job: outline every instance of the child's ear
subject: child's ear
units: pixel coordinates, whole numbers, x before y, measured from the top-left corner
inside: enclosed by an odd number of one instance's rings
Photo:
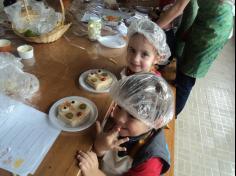
[[[154,59],[154,64],[153,62],[154,65],[158,64],[160,60],[160,57],[157,53]]]

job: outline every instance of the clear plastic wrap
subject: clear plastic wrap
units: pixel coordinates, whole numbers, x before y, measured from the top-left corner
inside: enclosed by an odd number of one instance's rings
[[[28,4],[31,8],[32,9],[28,12],[31,14],[29,18],[23,15],[23,10],[22,2],[19,1],[11,5],[4,8],[4,10],[7,15],[9,19],[13,24],[18,32],[22,33],[27,31],[31,31],[26,33],[26,35],[30,35],[29,37],[34,37],[32,36],[31,35],[40,35],[52,31],[56,26],[62,19],[62,14],[57,12],[53,9],[45,5],[44,2],[38,2],[34,0],[30,0],[29,2],[28,0]]]
[[[33,75],[22,71],[23,66],[20,61],[19,58],[15,58],[15,56],[9,53],[0,53],[0,92],[1,92],[7,95],[10,95],[18,97],[27,98],[31,97],[39,88],[39,80]]]
[[[150,20],[145,18],[141,18],[143,19],[140,19],[132,21],[132,22],[128,29],[128,36],[129,38],[136,33],[138,33],[144,35],[149,42],[153,44],[161,58],[160,62],[157,64],[164,65],[168,62],[168,59],[171,55],[170,49],[166,41],[166,36],[163,30],[156,24]]]
[[[8,117],[5,115],[7,114],[14,111],[16,104],[14,101],[10,101],[6,103],[4,102],[5,103],[0,103],[0,119],[4,117]],[[4,100],[4,94],[3,96],[0,92],[0,102],[3,102]]]
[[[72,3],[71,7],[70,5],[70,12],[74,15],[78,22],[82,21],[84,22],[88,22],[90,17],[96,17],[101,18],[102,16],[103,11],[104,7],[104,2],[101,0],[95,0],[88,3],[87,3],[82,0],[75,0]]]
[[[101,1],[97,1],[99,0],[95,1],[94,1],[89,4],[86,9],[87,12],[94,13],[98,16],[101,17],[103,12],[104,6],[103,2]]]
[[[156,75],[149,73],[142,73],[129,76],[117,82],[112,86],[110,90],[110,94],[115,102],[136,118],[142,121],[149,126],[156,129],[160,128],[164,126],[173,118],[174,114],[174,100],[172,91],[167,82],[161,77],[157,77]]]
[[[7,66],[12,65],[16,67],[17,68],[21,69],[23,68],[23,64],[20,62],[21,58],[18,58],[11,54],[7,52],[1,52],[0,55],[0,69],[1,69]]]

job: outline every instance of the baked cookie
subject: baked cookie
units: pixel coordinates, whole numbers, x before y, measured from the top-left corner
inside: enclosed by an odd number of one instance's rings
[[[82,123],[86,120],[90,112],[90,108],[89,107],[86,103],[77,101],[78,100],[69,100],[71,101],[66,101],[58,106],[58,115],[61,120],[67,124],[68,124],[73,127],[77,126]]]
[[[100,70],[97,70],[88,74],[87,78],[86,76],[86,81],[90,86],[96,90],[102,90],[106,89],[110,87],[113,81],[113,80],[110,74],[104,70],[98,69]]]

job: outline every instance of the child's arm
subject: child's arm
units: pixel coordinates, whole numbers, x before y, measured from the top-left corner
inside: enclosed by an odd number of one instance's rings
[[[126,151],[126,148],[122,147],[119,146],[129,140],[129,138],[124,138],[119,140],[117,139],[119,132],[120,129],[118,128],[113,128],[111,131],[107,132],[103,132],[101,126],[99,122],[97,121],[96,123],[97,135],[96,139],[94,143],[93,149],[97,155],[98,156],[100,157],[104,155],[107,151],[111,150],[122,151]]]

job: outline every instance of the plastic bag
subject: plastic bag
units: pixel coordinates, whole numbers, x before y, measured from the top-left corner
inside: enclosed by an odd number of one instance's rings
[[[1,69],[9,65],[12,65],[16,67],[17,68],[21,69],[23,68],[23,64],[20,62],[21,58],[18,58],[11,54],[7,52],[1,52],[0,55],[0,69]]]
[[[20,16],[21,12],[21,4],[19,1],[11,5],[4,8],[4,10],[7,15],[9,20],[15,25],[16,29],[22,30],[24,29],[24,25],[25,25],[23,21],[22,22],[22,18],[20,18],[21,14]]]
[[[33,75],[22,71],[23,66],[19,60],[19,58],[15,58],[15,56],[9,53],[0,53],[0,92],[1,92],[7,95],[12,95],[17,97],[28,98],[32,96],[39,88],[39,80]]]
[[[10,21],[11,21],[18,32],[23,33],[28,37],[32,37],[46,33],[47,33],[53,30],[56,26],[62,19],[62,14],[57,12],[53,9],[51,7],[47,7],[44,3],[45,2],[38,2],[34,0],[30,0],[29,2],[28,0],[28,4],[31,9],[28,13],[33,14],[28,19],[27,16],[22,16],[23,12],[22,8],[23,10],[22,2],[18,1],[18,2],[4,8],[4,10],[8,17]]]
[[[15,101],[12,99],[8,99],[10,100],[6,102],[6,95],[5,95],[0,92],[0,102],[4,102],[5,103],[0,103],[0,119],[7,118],[9,113],[13,112],[16,108],[17,106],[20,102],[19,101]]]
[[[71,7],[70,5],[70,11],[75,17],[78,22],[82,21],[84,22],[88,22],[90,16],[99,17],[99,19],[102,15],[104,7],[104,2],[100,0],[95,0],[88,3],[87,3],[82,0],[74,0],[72,3]]]

